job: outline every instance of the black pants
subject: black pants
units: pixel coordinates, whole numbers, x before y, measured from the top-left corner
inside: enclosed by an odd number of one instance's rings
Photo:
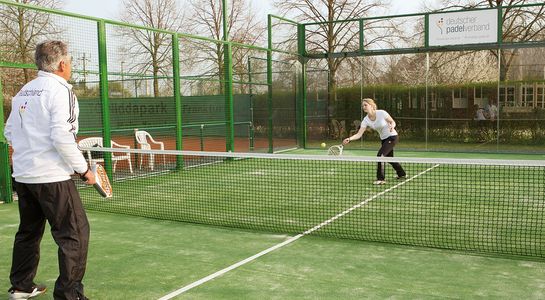
[[[37,184],[27,184],[16,182],[16,189],[18,196],[20,223],[18,231],[15,237],[13,256],[10,278],[11,283],[14,288],[20,290],[30,290],[38,267],[40,256],[40,244],[45,228],[45,220],[49,222],[53,238],[58,246],[59,276],[55,284],[54,299],[77,299],[83,296],[83,286],[82,281],[86,268],[87,255],[90,230],[88,221],[78,192],[72,179],[60,182]]]
[[[391,136],[383,140],[382,141],[382,145],[377,154],[378,157],[386,156],[387,157],[394,157],[394,147],[398,141],[398,135],[394,136]],[[385,162],[379,162],[377,168],[377,180],[385,180]],[[390,162],[390,164],[394,168],[396,172],[398,177],[407,176],[404,170],[400,164],[395,162]]]

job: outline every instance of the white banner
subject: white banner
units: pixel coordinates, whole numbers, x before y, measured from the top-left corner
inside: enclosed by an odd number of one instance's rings
[[[429,15],[429,46],[438,46],[487,43],[494,43],[498,42],[498,13],[497,9],[489,9],[485,10],[442,13]]]

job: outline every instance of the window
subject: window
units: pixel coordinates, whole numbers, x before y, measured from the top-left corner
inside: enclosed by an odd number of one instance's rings
[[[522,85],[521,88],[521,101],[520,106],[525,107],[534,107],[534,89],[533,85]]]
[[[452,90],[452,108],[468,108],[468,102],[467,97],[464,97],[462,90],[463,89]]]
[[[537,86],[536,91],[537,89],[536,98],[536,106],[540,108],[545,108],[545,83],[540,83],[542,84],[537,84]]]
[[[501,106],[511,107],[515,106],[515,87],[513,86],[502,86],[501,88],[500,86],[500,91],[499,102]]]

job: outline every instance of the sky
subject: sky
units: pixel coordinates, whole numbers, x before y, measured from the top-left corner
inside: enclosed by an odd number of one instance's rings
[[[121,0],[65,0],[63,10],[71,12],[96,17],[108,19],[118,20]],[[431,0],[391,0],[391,7],[387,15],[414,13],[418,12],[422,2],[435,2]],[[254,9],[262,16],[263,22],[266,22],[266,15],[269,13],[276,13],[268,0],[250,0]]]

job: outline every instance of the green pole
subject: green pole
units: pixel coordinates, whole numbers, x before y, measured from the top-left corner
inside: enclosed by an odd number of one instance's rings
[[[9,158],[9,146],[3,134],[4,130],[4,103],[2,83],[0,79],[0,117],[3,121],[1,126],[0,139],[0,167],[2,171],[0,173],[0,199],[6,203],[11,203],[13,200],[12,187],[11,172]]]
[[[106,36],[106,28],[104,20],[100,20],[98,23],[98,38],[99,70],[101,107],[102,111],[103,133],[103,145],[108,148],[111,147],[111,134],[110,119],[108,85],[107,53]],[[104,153],[105,167],[107,173],[111,181],[113,178],[111,153]]]
[[[307,88],[306,90],[307,84],[307,66],[306,62],[302,62],[299,77],[299,96],[297,100],[299,105],[297,105],[299,113],[298,114],[298,125],[299,123],[298,138],[299,139],[298,143],[303,149],[307,147],[306,143],[307,139],[307,120],[306,116],[307,116],[306,110],[307,104]]]
[[[497,25],[497,42],[500,47],[503,43],[503,10],[502,6],[498,6],[497,9],[498,16]]]
[[[425,98],[424,96],[425,102],[425,150],[428,151],[428,137],[429,131],[428,133],[429,127],[428,129],[429,124],[428,115],[428,108],[429,86],[429,78],[430,66],[429,62],[430,58],[430,53],[429,50],[426,54],[426,63],[425,86]],[[429,14],[425,14],[425,48],[428,49],[429,47]]]
[[[501,113],[500,115],[501,110],[500,101],[500,91],[502,76],[501,77],[502,71],[501,65],[502,63],[502,58],[503,50],[502,52],[503,36],[503,10],[502,6],[498,6],[497,10],[498,10],[497,30],[498,56],[498,60],[497,64],[498,74],[497,73],[498,78],[496,96],[496,100],[498,109],[498,113],[496,117],[496,151],[499,151],[500,144],[500,121]]]
[[[425,17],[425,22],[424,26],[425,26],[424,30],[425,38],[425,47],[426,49],[429,48],[429,14],[425,14],[424,19]]]
[[[364,48],[364,23],[363,19],[360,19],[359,22],[359,49],[360,55],[363,54]]]
[[[305,58],[306,53],[305,32],[305,24],[298,24],[298,50],[299,60],[301,64],[298,99],[297,98],[298,105],[297,105],[299,113],[297,115],[298,125],[299,123],[298,137],[299,141],[297,142],[303,147],[301,148],[306,148],[307,134],[307,117],[306,113],[307,101],[307,73],[306,71],[308,58]]]
[[[251,57],[248,57],[247,60],[248,79],[248,82],[252,83],[252,76],[251,61]],[[251,83],[249,86],[249,92],[251,96],[253,92],[253,86]]]
[[[179,39],[177,34],[173,34],[172,37],[173,68],[173,82],[175,103],[176,119],[176,150],[183,150],[183,144],[182,113],[181,85],[180,78],[180,62],[179,43]],[[177,154],[176,159],[176,169],[183,169],[183,157]]]
[[[12,186],[11,172],[9,158],[9,147],[8,143],[4,142],[0,142],[0,164],[2,171],[0,174],[0,196],[2,200],[6,203],[10,203],[13,201]]]
[[[252,151],[254,150],[253,128],[254,118],[254,100],[253,89],[252,78],[251,59],[249,56],[247,60],[248,64],[248,80],[250,83],[249,87],[250,101],[249,106],[250,104],[250,123],[248,132],[249,134],[249,150]]]
[[[231,44],[229,41],[229,29],[227,19],[227,0],[222,0],[223,4],[223,31],[224,51],[225,87],[225,118],[227,125],[227,129],[225,143],[226,141],[225,149],[227,152],[231,152],[235,151],[235,128],[234,124],[233,101],[233,71],[232,48]]]
[[[271,15],[268,15],[268,39],[267,62],[267,82],[268,92],[267,96],[268,118],[268,142],[269,146],[268,153],[274,153],[273,136],[273,94],[272,71],[272,19]]]

